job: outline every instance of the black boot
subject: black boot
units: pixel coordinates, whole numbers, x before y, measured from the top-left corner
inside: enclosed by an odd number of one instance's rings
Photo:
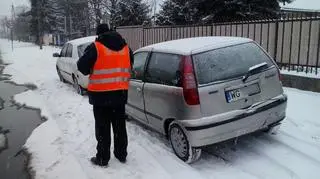
[[[92,164],[103,167],[106,167],[108,165],[108,161],[104,161],[100,159],[95,158],[97,157],[92,157],[91,160]]]
[[[123,157],[115,155],[116,158],[122,163],[126,163],[126,157]]]

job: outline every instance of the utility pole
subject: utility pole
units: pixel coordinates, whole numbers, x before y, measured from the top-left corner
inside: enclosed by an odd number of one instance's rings
[[[67,19],[65,15],[64,17],[64,31],[66,37],[67,35]]]
[[[153,0],[153,25],[155,25],[156,19],[157,3],[157,0]]]
[[[71,39],[72,33],[72,17],[70,13],[69,18],[69,27],[70,25],[69,35],[70,41],[72,38]]]
[[[11,15],[11,40],[12,52],[14,50],[13,43],[13,33],[14,19],[14,6],[12,2]]]
[[[37,0],[37,20],[38,24],[37,22],[38,32],[38,37],[40,49],[41,50],[43,49],[42,44],[43,36],[42,38],[41,23],[41,19],[40,21],[41,15],[40,10],[41,4],[40,4],[42,0]]]

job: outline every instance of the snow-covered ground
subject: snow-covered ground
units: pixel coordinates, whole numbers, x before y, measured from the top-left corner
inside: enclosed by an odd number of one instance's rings
[[[128,123],[127,128],[129,137],[128,160],[127,164],[122,164],[112,157],[107,168],[103,168],[92,166],[88,159],[95,154],[94,120],[91,107],[88,103],[88,98],[77,95],[70,85],[59,82],[55,69],[55,60],[51,54],[59,50],[51,47],[46,47],[41,51],[35,46],[28,44],[14,44],[19,47],[11,54],[8,40],[0,40],[0,47],[5,61],[10,60],[13,64],[4,69],[4,73],[14,74],[12,79],[19,84],[32,83],[38,87],[35,91],[19,94],[14,99],[19,103],[42,108],[44,112],[42,114],[49,120],[36,129],[25,145],[32,154],[31,164],[36,173],[35,178],[89,178],[99,179],[110,178],[195,178],[224,178],[248,179],[253,178],[274,178],[289,179],[293,178],[318,179],[320,175],[320,114],[319,110],[320,102],[320,94],[286,88],[285,90],[289,97],[288,108],[288,115],[277,135],[271,135],[265,134],[248,136],[239,139],[236,145],[227,143],[206,148],[200,160],[192,165],[188,165],[180,161],[173,153],[168,142],[163,137],[132,122]],[[38,99],[43,102],[33,102]]]

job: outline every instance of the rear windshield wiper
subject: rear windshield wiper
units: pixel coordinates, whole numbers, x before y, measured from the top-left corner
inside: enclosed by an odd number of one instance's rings
[[[253,66],[249,68],[248,72],[247,72],[245,76],[244,74],[242,81],[244,82],[252,75],[256,74],[260,72],[264,69],[268,68],[268,64],[265,62],[258,64]]]

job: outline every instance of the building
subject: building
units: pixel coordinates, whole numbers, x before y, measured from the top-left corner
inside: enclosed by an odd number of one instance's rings
[[[304,17],[302,18],[319,17],[320,19],[320,10],[307,9],[293,8],[282,7],[281,10],[281,14],[282,18],[291,18],[291,17],[295,18],[299,18]]]

